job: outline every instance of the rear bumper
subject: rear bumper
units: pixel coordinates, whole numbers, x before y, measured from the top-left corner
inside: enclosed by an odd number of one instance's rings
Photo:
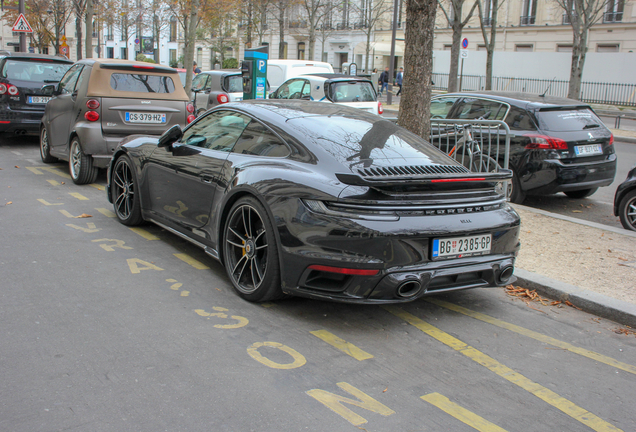
[[[0,107],[0,133],[7,133],[30,134],[39,135],[39,129],[44,112],[44,109],[40,110],[12,110],[9,106],[5,105]]]
[[[531,181],[536,184],[536,176],[542,177],[541,186],[525,191],[530,194],[550,194],[554,193],[587,189],[601,187],[610,185],[613,181],[615,177],[617,160],[616,155],[612,153],[606,160],[595,162],[571,164],[565,164],[559,160],[545,160],[541,162],[542,167],[530,175],[534,177]]]

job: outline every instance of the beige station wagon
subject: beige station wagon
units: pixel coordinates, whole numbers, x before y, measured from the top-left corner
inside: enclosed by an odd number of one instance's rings
[[[160,135],[169,128],[177,124],[183,127],[194,120],[194,109],[181,84],[177,71],[172,68],[141,62],[111,59],[85,59],[77,62],[72,66],[57,85],[44,86],[43,90],[52,96],[45,109],[40,128],[40,151],[43,162],[50,163],[60,159],[68,161],[70,174],[75,184],[83,184],[95,182],[99,168],[106,168],[121,139],[133,134]]]

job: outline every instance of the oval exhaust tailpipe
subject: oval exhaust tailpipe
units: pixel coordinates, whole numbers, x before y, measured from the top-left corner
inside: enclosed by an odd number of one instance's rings
[[[398,286],[396,293],[398,297],[404,298],[408,298],[412,297],[416,295],[421,291],[422,287],[419,281],[411,280],[403,283]]]

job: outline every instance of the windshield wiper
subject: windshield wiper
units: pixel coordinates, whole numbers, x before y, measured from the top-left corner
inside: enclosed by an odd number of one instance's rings
[[[583,130],[593,128],[597,128],[601,126],[598,124],[588,124],[583,127]]]

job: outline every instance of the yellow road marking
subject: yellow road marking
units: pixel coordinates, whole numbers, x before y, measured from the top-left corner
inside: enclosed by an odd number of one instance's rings
[[[97,208],[94,210],[96,210],[105,216],[113,218],[116,217],[115,213],[105,208]]]
[[[39,168],[33,167],[24,167],[28,170],[34,174],[38,175],[42,175],[44,174]]]
[[[360,361],[368,359],[375,357],[352,344],[347,342],[340,338],[325,330],[319,330],[317,331],[311,331],[310,333],[341,351]]]
[[[489,316],[442,300],[430,298],[427,301],[450,310],[463,314],[482,321],[540,341],[572,352],[633,374],[636,374],[636,366],[624,363],[610,357],[591,351],[584,349],[539,333]]]
[[[248,347],[247,351],[250,356],[257,361],[271,368],[287,370],[297,368],[306,364],[306,360],[304,356],[288,346],[275,342],[257,342]],[[258,349],[264,346],[275,348],[287,353],[293,358],[293,362],[285,364],[275,362],[265,357],[259,353]]]
[[[468,345],[456,338],[429,324],[417,317],[394,306],[383,306],[384,309],[399,318],[407,322],[437,340],[459,352],[503,378],[529,392],[578,421],[598,432],[615,431],[621,430],[545,387],[530,380],[487,355]]]
[[[73,192],[68,194],[78,199],[79,200],[88,200],[90,199],[86,197],[81,194],[76,192]]]
[[[209,269],[209,267],[197,260],[186,254],[175,254],[173,255],[188,264],[199,270]]]
[[[63,171],[58,167],[41,167],[40,169],[51,173],[65,178],[67,179],[71,179],[70,175]],[[42,174],[41,171],[40,174]]]
[[[125,246],[125,242],[121,240],[102,238],[104,239],[100,239],[92,240],[92,242],[102,242],[106,241],[114,243],[112,244],[100,244],[101,247],[105,250],[110,252],[114,251],[115,247],[128,250],[132,250],[134,248],[127,246]]]
[[[396,414],[394,411],[346,382],[338,382],[338,387],[358,398],[358,400],[352,399],[342,396],[320,389],[311,389],[305,393],[314,398],[345,419],[354,425],[357,426],[367,423],[366,419],[347,408],[343,404],[349,404],[386,416]]]
[[[132,227],[129,229],[147,240],[151,241],[154,240],[159,240],[159,237],[156,236],[145,230],[141,228],[136,227]]]
[[[59,210],[62,214],[69,218],[75,218],[71,213],[65,210]]]
[[[131,273],[135,274],[139,274],[143,270],[153,270],[162,271],[165,270],[153,264],[143,260],[135,258],[127,259],[127,260]]]
[[[432,393],[421,397],[424,401],[428,402],[471,427],[481,432],[506,432],[506,430],[486,420],[470,411],[451,401],[444,396],[438,393]]]
[[[43,199],[38,199],[36,200],[43,204],[47,206],[58,205],[62,205],[65,203],[50,203]]]
[[[243,327],[249,324],[249,320],[245,317],[232,315],[229,318],[238,321],[237,323],[233,324],[217,324],[213,326],[217,328],[228,329],[234,329]],[[228,314],[222,313],[228,311],[228,309],[220,307],[213,307],[213,309],[219,311],[215,313],[209,313],[202,309],[194,310],[197,314],[203,317],[218,317],[224,319],[228,319]],[[186,297],[189,293],[189,291],[183,291],[181,295]],[[184,295],[183,292],[188,293]]]
[[[101,191],[105,191],[105,186],[99,184],[91,183],[93,184],[89,184],[89,186],[93,187]]]
[[[86,233],[93,233],[97,232],[101,230],[101,228],[96,228],[96,225],[93,223],[87,223],[87,228],[72,224],[66,224],[66,226],[79,230],[80,230]]]
[[[58,182],[54,180],[47,180],[51,185],[55,186],[59,186],[62,185]]]

